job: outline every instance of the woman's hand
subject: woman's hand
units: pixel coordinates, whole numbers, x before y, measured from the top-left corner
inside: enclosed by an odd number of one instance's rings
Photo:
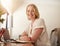
[[[30,38],[27,36],[22,36],[21,35],[20,40],[25,41],[30,41]],[[27,43],[25,44],[20,44],[20,46],[35,46],[31,43]]]
[[[22,36],[21,35],[20,40],[25,41],[30,41],[30,38],[27,36]]]
[[[20,35],[23,36],[28,36],[25,31]]]

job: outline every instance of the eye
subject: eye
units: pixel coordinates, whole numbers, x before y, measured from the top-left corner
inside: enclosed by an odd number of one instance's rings
[[[26,11],[29,12],[29,10]]]

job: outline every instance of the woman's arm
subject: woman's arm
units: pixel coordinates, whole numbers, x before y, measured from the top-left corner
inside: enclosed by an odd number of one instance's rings
[[[36,41],[41,34],[43,30],[43,28],[36,28],[34,33],[33,33],[31,37],[28,37],[26,33],[24,31],[21,37],[20,38],[20,39],[30,41]]]
[[[32,42],[33,41],[36,41],[41,34],[43,30],[43,28],[36,28],[35,31],[30,38]]]

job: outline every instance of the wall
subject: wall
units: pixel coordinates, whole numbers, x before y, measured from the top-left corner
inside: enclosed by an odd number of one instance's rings
[[[25,9],[26,11],[26,6],[31,3],[33,3],[38,7],[40,14],[41,18],[44,18],[47,29],[47,30],[49,37],[50,35],[51,30],[57,27],[59,28],[60,26],[60,19],[59,21],[60,17],[60,0],[25,0],[23,3],[23,5],[19,7],[20,8],[16,10],[13,15],[13,27],[12,34],[13,38],[17,39],[19,34],[20,34],[24,31],[27,26],[29,22],[28,23],[27,17],[25,11],[26,13]]]

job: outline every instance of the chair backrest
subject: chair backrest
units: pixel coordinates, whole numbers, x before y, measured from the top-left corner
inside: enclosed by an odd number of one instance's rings
[[[50,38],[51,42],[51,46],[60,46],[60,28],[56,28],[52,30],[51,33]]]
[[[58,35],[57,33],[58,37],[57,46],[60,46],[60,28],[57,29],[58,33]]]

